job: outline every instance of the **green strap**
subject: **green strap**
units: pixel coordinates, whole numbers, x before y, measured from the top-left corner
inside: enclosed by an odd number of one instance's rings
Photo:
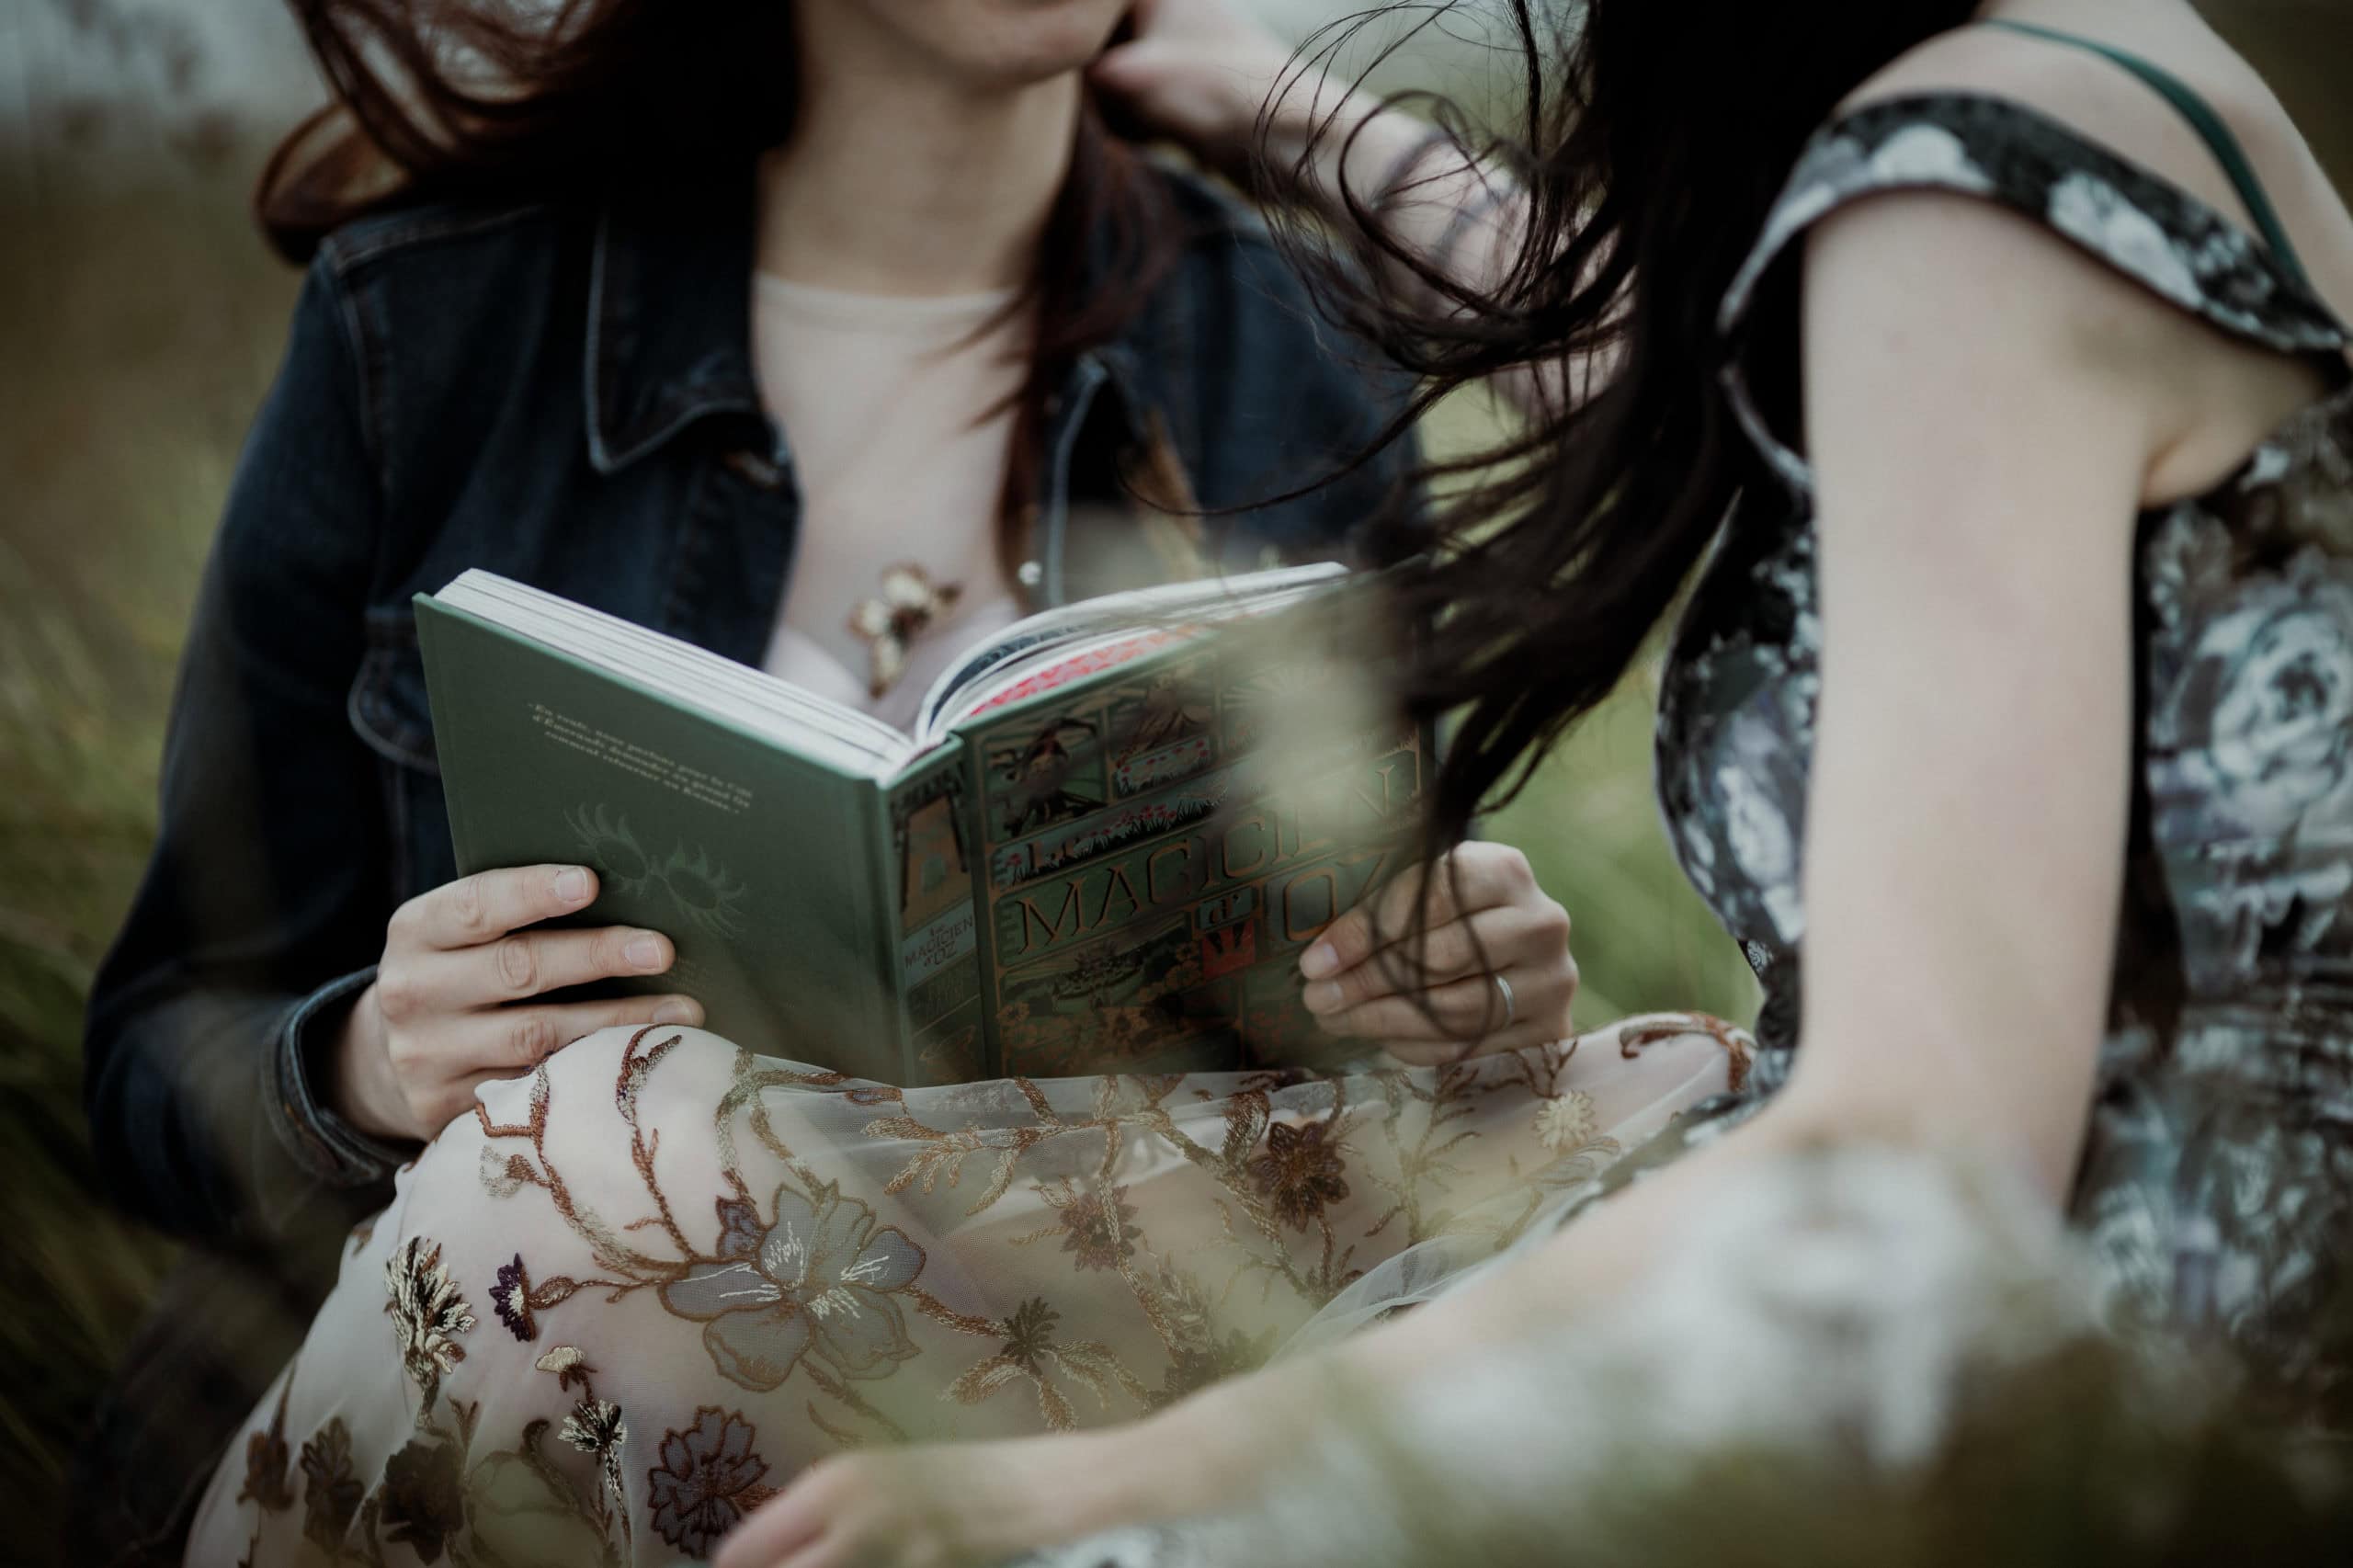
[[[2162,96],[2185,118],[2216,157],[2264,239],[2282,266],[2309,293],[2313,283],[2239,142],[2216,112],[2189,86],[2163,68],[2106,43],[2030,23],[1994,18],[1983,24],[2089,51],[2129,71]]]

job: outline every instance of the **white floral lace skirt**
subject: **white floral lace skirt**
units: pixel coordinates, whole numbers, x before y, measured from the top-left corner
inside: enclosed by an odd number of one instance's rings
[[[188,1551],[190,1563],[647,1563],[705,1556],[738,1518],[810,1462],[846,1445],[1017,1435],[1129,1418],[1264,1359],[1312,1324],[1324,1332],[1424,1294],[1513,1240],[1679,1110],[1730,1085],[1746,1066],[1746,1039],[1713,1020],[1665,1015],[1631,1020],[1575,1040],[1435,1069],[1004,1081],[905,1092],[755,1054],[698,1029],[609,1030],[569,1046],[530,1077],[499,1084],[399,1175],[391,1206],[351,1237],[339,1281],[299,1352],[233,1441],[201,1503]],[[1370,1302],[1366,1285],[1410,1281]]]

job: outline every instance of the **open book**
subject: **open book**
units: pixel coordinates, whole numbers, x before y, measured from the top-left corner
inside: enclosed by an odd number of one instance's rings
[[[1297,1001],[1296,955],[1322,928],[1392,870],[1426,768],[1426,738],[1392,717],[1290,744],[1347,706],[1325,688],[1347,671],[1322,615],[1357,582],[1334,564],[1165,585],[1066,606],[1016,623],[958,655],[926,696],[912,734],[707,651],[478,569],[416,600],[434,723],[460,870],[564,861],[596,867],[602,889],[581,923],[643,925],[673,937],[678,962],[642,989],[683,990],[703,1001],[712,1028],[766,1053],[902,1085],[1091,1072],[1195,1070],[1306,1060],[1322,1039]]]

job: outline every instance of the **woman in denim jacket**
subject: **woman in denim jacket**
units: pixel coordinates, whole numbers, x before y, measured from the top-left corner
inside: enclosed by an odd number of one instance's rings
[[[393,1170],[493,1081],[604,1025],[699,1020],[692,997],[547,1003],[547,990],[669,964],[662,933],[529,929],[594,897],[593,877],[543,867],[456,881],[410,602],[477,565],[886,709],[900,690],[840,631],[883,571],[912,562],[936,598],[908,651],[964,643],[985,620],[1176,572],[1390,551],[1360,524],[1399,516],[1403,448],[1313,490],[1399,415],[1404,388],[1362,368],[1315,315],[1254,219],[1214,185],[1144,158],[1097,116],[1081,74],[1120,22],[1120,0],[1012,8],[983,0],[725,6],[601,0],[536,21],[471,5],[425,6],[401,22],[346,0],[297,0],[337,101],[290,138],[263,178],[258,211],[275,244],[309,266],[279,377],[249,437],[190,628],[165,761],[158,845],[89,1008],[86,1096],[100,1169],[122,1206],[195,1244],[103,1409],[82,1465],[79,1539],[169,1540],[194,1475],[294,1342],[354,1221],[385,1203]],[[1523,915],[1486,960],[1517,988],[1516,1018],[1494,1048],[1558,1038],[1574,982],[1563,921],[1508,852],[1478,849],[1495,906]]]

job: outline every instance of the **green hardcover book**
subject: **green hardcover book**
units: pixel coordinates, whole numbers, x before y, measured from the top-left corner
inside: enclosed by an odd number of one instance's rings
[[[1353,690],[1338,607],[1359,580],[1329,564],[1164,586],[1046,611],[971,648],[927,693],[912,734],[699,648],[479,570],[417,601],[417,616],[459,869],[555,861],[594,865],[602,888],[583,923],[643,925],[673,937],[678,962],[647,988],[685,990],[703,1001],[711,1028],[761,1050],[884,1082],[911,1085],[1104,1071],[1179,1071],[1311,1060],[1323,1040],[1297,1002],[1296,954],[1394,868],[1427,763],[1427,740]]]

